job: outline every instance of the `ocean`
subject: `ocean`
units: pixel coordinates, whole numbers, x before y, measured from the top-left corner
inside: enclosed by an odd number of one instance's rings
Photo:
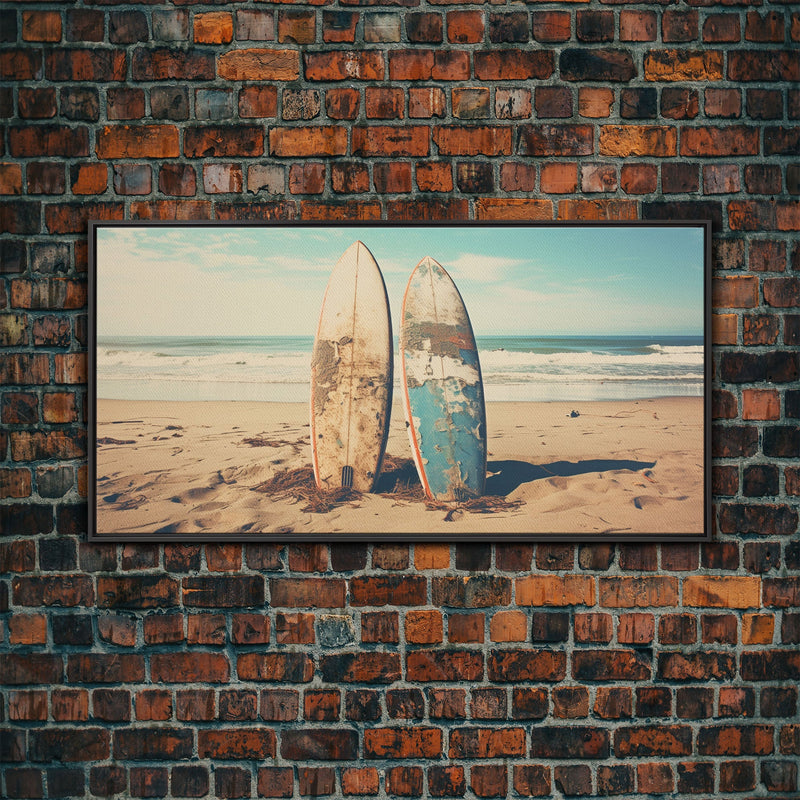
[[[573,401],[639,399],[667,396],[703,396],[703,341],[701,336],[497,336],[477,337],[486,401]],[[97,337],[97,398],[141,400],[225,400],[283,402],[308,402],[312,337],[297,336],[269,337]],[[399,359],[396,352],[395,392],[397,385]]]

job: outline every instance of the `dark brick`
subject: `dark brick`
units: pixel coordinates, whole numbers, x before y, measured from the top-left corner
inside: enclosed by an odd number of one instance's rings
[[[561,51],[559,62],[562,79],[572,81],[608,81],[625,82],[635,77],[637,72],[631,53],[626,50],[616,50],[574,49],[568,48]]]
[[[352,730],[332,729],[328,730],[317,728],[315,729],[303,729],[285,730],[281,736],[281,756],[286,759],[293,760],[354,760],[358,755],[358,734]]]
[[[531,729],[531,743],[530,756],[541,758],[576,759],[601,759],[608,758],[610,754],[609,732],[605,729],[582,726],[538,726]]]
[[[171,771],[172,794],[177,797],[203,797],[207,795],[209,790],[209,780],[208,769],[204,766],[174,766]]]

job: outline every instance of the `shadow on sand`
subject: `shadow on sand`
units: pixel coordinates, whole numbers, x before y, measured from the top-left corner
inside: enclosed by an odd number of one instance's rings
[[[560,461],[542,465],[537,465],[518,460],[488,461],[487,468],[491,475],[487,478],[485,492],[488,495],[506,496],[523,484],[546,478],[559,477],[569,477],[577,475],[617,470],[629,470],[633,471],[652,468],[656,462],[642,462],[631,460],[613,460],[593,459],[576,462]]]

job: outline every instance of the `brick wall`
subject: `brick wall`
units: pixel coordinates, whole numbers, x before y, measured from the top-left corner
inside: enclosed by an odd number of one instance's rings
[[[129,4],[6,2],[0,12],[0,117],[0,530],[1,653],[0,794],[10,797],[296,797],[310,795],[460,797],[668,794],[679,798],[798,796],[800,638],[800,543],[798,539],[800,272],[800,15],[790,3],[732,0],[675,3],[582,2],[479,3],[420,0]],[[86,541],[86,218],[385,218],[659,219],[708,216],[715,221],[713,473],[717,542],[709,546],[351,545],[89,545]]]

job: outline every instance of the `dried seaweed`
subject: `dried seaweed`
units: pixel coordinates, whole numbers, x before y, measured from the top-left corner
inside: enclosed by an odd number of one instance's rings
[[[375,493],[382,497],[401,502],[423,502],[428,510],[446,511],[445,521],[452,521],[463,513],[492,513],[517,509],[524,504],[522,500],[508,500],[499,496],[485,496],[458,502],[446,502],[427,499],[420,483],[413,460],[409,458],[399,458],[387,455],[384,460],[383,468]],[[317,489],[311,465],[276,473],[272,478],[254,487],[255,491],[277,497],[288,497],[303,503],[302,512],[325,513],[343,505],[356,506],[363,497],[361,492],[343,487],[327,490]]]
[[[118,439],[111,437],[102,437],[97,439],[97,445],[115,445],[132,444],[136,443],[135,440],[124,440]]]
[[[317,487],[314,478],[312,467],[307,466],[277,473],[270,479],[254,487],[255,491],[278,497],[289,497],[298,502],[304,502],[301,511],[311,513],[326,513],[342,505],[355,503],[363,497],[360,492],[342,487],[329,490],[322,490]]]

